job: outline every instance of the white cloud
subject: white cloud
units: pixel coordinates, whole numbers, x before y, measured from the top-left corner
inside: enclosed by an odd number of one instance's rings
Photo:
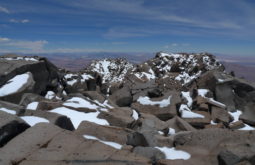
[[[0,38],[0,42],[6,42],[10,40],[9,38],[1,37]]]
[[[31,41],[25,40],[17,40],[1,37],[0,36],[0,41],[1,43],[0,48],[4,48],[4,50],[10,50],[10,52],[16,50],[14,51],[18,51],[22,52],[24,51],[33,52],[39,52],[44,50],[44,46],[49,43],[47,42],[49,41],[43,40]]]
[[[0,12],[2,12],[8,14],[11,12],[6,8],[1,6],[0,7]]]
[[[191,45],[188,43],[173,43],[171,44],[166,45],[162,48],[168,49],[172,48],[176,48],[179,47],[177,48],[183,47],[187,47]]]
[[[12,46],[18,48],[24,49],[28,49],[34,51],[39,51],[43,50],[43,48],[48,42],[44,40],[34,41],[24,41],[16,40],[18,41],[12,40],[6,44],[8,46]]]
[[[176,23],[180,24],[184,26],[205,28],[216,29],[241,29],[244,24],[240,24],[239,18],[229,19],[227,11],[221,9],[222,4],[221,0],[216,0],[212,2],[208,3],[202,2],[197,2],[201,0],[194,0],[194,3],[201,3],[201,7],[193,6],[190,9],[191,2],[184,3],[178,1],[174,2],[164,3],[164,5],[146,6],[146,1],[142,0],[129,1],[109,0],[92,0],[94,1],[86,0],[76,0],[75,2],[64,1],[65,5],[77,7],[75,8],[80,9],[86,9],[82,11],[91,10],[89,9],[96,10],[107,12],[112,12],[119,13],[131,18],[140,19],[160,21],[167,23]],[[233,3],[232,6],[233,8],[243,10],[239,8],[240,3]],[[187,14],[181,14],[180,9],[187,12]],[[193,14],[188,14],[189,12],[193,12]],[[195,10],[199,11],[194,14]]]
[[[0,48],[0,53],[77,53],[92,52],[96,52],[107,51],[103,49],[99,49],[73,48],[65,48],[47,49],[46,50],[45,45],[48,44],[48,41],[44,40],[31,41],[25,40],[17,40],[6,38],[0,37],[0,43],[1,41]]]
[[[27,19],[23,19],[22,21],[21,19],[21,23],[27,23],[31,21]]]
[[[27,23],[31,21],[27,19],[25,19],[19,20],[15,19],[10,19],[9,22],[14,23]]]

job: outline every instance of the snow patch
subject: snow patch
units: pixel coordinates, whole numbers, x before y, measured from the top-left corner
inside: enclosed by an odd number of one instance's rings
[[[239,121],[239,118],[242,113],[242,111],[238,110],[235,112],[228,112],[234,119],[232,122],[232,123],[235,122]]]
[[[171,102],[171,97],[173,96],[170,96],[166,99],[164,99],[160,101],[151,101],[149,97],[145,96],[145,97],[140,96],[137,101],[141,104],[144,105],[159,105],[160,108],[163,108],[169,106]]]
[[[0,88],[0,97],[1,97],[13,94],[20,90],[25,84],[27,84],[28,81],[30,76],[29,73],[31,72],[29,72],[19,75],[17,75],[13,78],[11,79],[4,85]]]
[[[22,57],[10,58],[6,57],[8,58],[0,58],[3,59],[10,61],[23,60],[27,61],[31,61],[38,62],[38,60],[34,58],[30,57]]]
[[[181,113],[181,117],[184,118],[204,118],[204,116],[200,114],[193,112],[189,109],[187,105],[183,104],[180,106],[179,112]]]
[[[75,79],[67,81],[67,84],[71,86],[72,86],[76,83],[79,82]]]
[[[1,111],[11,114],[15,115],[16,113],[16,111],[7,109],[8,108],[0,108],[0,112]]]
[[[117,59],[113,60],[107,59],[102,60],[94,61],[89,67],[91,70],[92,71],[99,73],[102,77],[102,83],[106,83],[109,82],[109,83],[120,82],[124,79],[128,71],[128,70],[133,68],[133,65],[125,60],[123,59]]]
[[[138,113],[134,110],[131,111],[133,111],[132,116],[136,121],[137,119],[138,121],[139,117]]]
[[[38,106],[39,102],[32,102],[28,104],[26,108],[27,109],[32,110],[36,110]]]
[[[246,131],[255,130],[255,128],[248,125],[249,124],[243,124],[245,125],[243,128],[237,129],[240,130]]]
[[[189,153],[181,150],[176,150],[173,146],[172,148],[166,147],[154,147],[158,149],[165,154],[167,160],[168,159],[173,160],[180,159],[187,160],[192,156]]]
[[[72,98],[67,100],[62,104],[65,106],[76,108],[83,108],[94,109],[98,109],[99,107],[97,105],[93,104],[90,102],[82,98],[78,97],[72,97]]]
[[[92,140],[96,140],[107,145],[112,147],[116,149],[121,149],[122,147],[122,145],[114,142],[108,141],[104,141],[94,136],[88,135],[84,135],[83,134],[84,138]]]
[[[99,112],[94,112],[88,113],[80,112],[67,108],[63,107],[59,107],[59,108],[54,109],[48,112],[50,112],[57,113],[69,117],[72,122],[73,125],[75,129],[77,129],[79,125],[82,121],[87,121],[95,123],[101,125],[109,125],[109,124],[106,120],[97,118],[97,117],[99,114]]]
[[[171,128],[169,128],[168,134],[170,135],[174,135],[176,133],[175,129]]]
[[[151,68],[149,71],[149,73],[143,72],[139,72],[135,73],[135,76],[140,79],[144,78],[144,77],[148,80],[155,79],[156,77],[154,72]]]
[[[45,98],[50,100],[54,98],[56,95],[53,91],[48,91],[45,96]]]
[[[204,97],[206,97],[206,94],[210,91],[207,89],[198,89],[198,95]]]
[[[238,110],[235,112],[229,112],[229,114],[235,119],[229,124],[239,121],[239,118],[242,113],[242,111]],[[237,130],[240,130],[247,131],[251,130],[255,130],[255,128],[250,126],[249,125],[244,123],[245,126]]]
[[[185,85],[189,83],[200,76],[202,72],[200,70],[199,72],[193,75],[189,75],[188,73],[184,72],[180,73],[176,78],[175,76],[175,80],[182,82],[182,85]]]
[[[31,126],[33,126],[38,123],[49,123],[49,120],[48,120],[44,118],[33,116],[24,116],[20,117],[22,119],[28,124]]]
[[[190,95],[190,92],[181,92],[182,96],[183,97],[189,102],[187,103],[188,107],[191,107],[193,102],[193,101]]]

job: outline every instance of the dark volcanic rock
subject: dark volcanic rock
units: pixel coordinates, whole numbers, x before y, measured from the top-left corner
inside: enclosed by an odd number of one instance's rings
[[[27,125],[24,121],[13,115],[11,115],[7,113],[0,111],[0,147],[4,146],[6,143],[16,136],[24,131],[31,126]]]
[[[231,122],[232,120],[233,122],[233,118],[226,110],[216,107],[212,107],[211,112],[211,116],[213,121],[217,123],[221,122],[227,124]]]
[[[114,94],[109,97],[110,101],[111,100],[117,105],[121,107],[130,106],[133,100],[129,89],[128,87],[123,87],[125,88],[122,88],[114,93]]]
[[[142,134],[138,132],[133,132],[135,133],[128,134],[127,139],[127,145],[131,145],[135,147],[137,146],[141,146],[145,147],[149,145],[148,144],[143,134]]]
[[[227,150],[225,151],[221,151],[218,156],[218,161],[219,165],[232,165],[236,164],[242,160],[238,157],[238,156]]]

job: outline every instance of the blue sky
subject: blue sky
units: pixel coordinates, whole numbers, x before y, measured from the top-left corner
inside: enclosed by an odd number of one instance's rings
[[[255,0],[144,0],[0,0],[0,53],[14,52],[29,53],[71,53],[94,52],[106,51],[107,52],[155,52],[159,51],[176,52],[206,52],[240,55],[255,55]]]

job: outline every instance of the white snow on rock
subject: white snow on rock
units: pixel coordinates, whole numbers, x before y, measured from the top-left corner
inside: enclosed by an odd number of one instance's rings
[[[67,81],[66,81],[68,85],[72,86],[76,83],[77,83],[80,78],[80,82],[84,83],[85,81],[90,79],[94,79],[92,76],[86,73],[79,74],[75,73],[69,73],[64,76]],[[79,79],[76,78],[79,77]]]
[[[169,128],[168,134],[170,135],[174,135],[176,132],[174,128]]]
[[[173,146],[172,148],[166,147],[154,147],[158,149],[165,154],[166,159],[173,160],[180,159],[184,160],[188,160],[191,156],[189,153],[181,150],[176,150]]]
[[[23,74],[17,75],[11,79],[4,85],[0,88],[0,97],[6,96],[12,94],[16,93],[19,90],[28,82],[29,78],[30,77],[29,72]]]
[[[159,107],[163,108],[169,106],[171,103],[171,97],[173,96],[170,96],[166,99],[164,99],[160,101],[151,101],[149,97],[145,96],[145,97],[140,96],[137,101],[138,102],[143,105],[159,105]]]
[[[94,79],[91,75],[84,73],[82,75],[81,73],[82,80],[81,78],[81,82],[85,82],[85,81],[90,79]]]
[[[67,78],[67,81],[66,81],[68,85],[72,86],[76,83],[78,82],[77,79],[74,78],[73,80],[72,77],[78,77],[78,75],[79,74],[69,73],[64,76],[66,80]]]
[[[64,107],[60,107],[49,111],[50,112],[57,113],[69,117],[72,122],[73,125],[75,129],[77,129],[79,125],[82,121],[87,121],[95,123],[101,125],[109,125],[109,124],[106,120],[97,118],[99,112],[94,112],[88,113],[80,112]]]
[[[26,108],[27,109],[32,110],[36,110],[38,106],[39,102],[32,102],[28,104]]]
[[[222,82],[226,81],[222,79],[218,79],[218,82],[222,83]]]
[[[94,109],[98,109],[99,107],[97,105],[90,102],[89,101],[79,97],[72,97],[72,98],[65,101],[63,105],[66,106],[76,108],[83,108]]]
[[[197,71],[193,69],[201,65],[200,60],[201,56],[202,58],[202,62],[205,66],[205,70],[210,70],[215,69],[221,66],[217,61],[215,61],[213,57],[204,53],[200,54],[182,54],[164,53],[162,52],[158,54],[156,58],[159,58],[161,62],[162,63],[158,64],[153,63],[159,70],[159,71],[163,72],[163,77],[165,72],[166,73],[170,72],[173,65],[177,66],[179,69],[180,74],[175,77],[175,80],[180,81],[182,85],[185,85],[189,83],[200,76],[202,73],[202,71]]]
[[[239,118],[242,113],[242,111],[238,110],[235,112],[229,112],[229,113],[234,119],[230,124],[235,122],[239,120]],[[237,130],[240,130],[247,131],[251,130],[255,130],[255,128],[250,126],[249,125],[244,123],[245,126]]]
[[[193,101],[190,95],[190,92],[181,92],[183,99],[184,97],[187,101],[187,104],[189,108],[190,106],[191,108]]]
[[[128,70],[133,68],[133,65],[127,61],[123,59],[102,59],[104,60],[99,60],[92,62],[92,63],[89,67],[91,70],[92,71],[99,73],[102,77],[102,83],[107,83],[107,82],[111,83],[115,82],[119,82],[123,81],[128,71]]]
[[[67,81],[67,84],[71,86],[72,86],[76,83],[79,82],[75,79]]]
[[[143,72],[139,72],[135,73],[135,76],[140,79],[146,78],[148,80],[155,79],[156,77],[154,72],[151,68],[149,71],[149,73]]]
[[[242,113],[242,111],[238,110],[235,112],[228,112],[234,119],[232,122],[232,123],[238,121],[240,116]]]
[[[132,117],[136,120],[140,119],[139,118],[139,116],[137,112],[135,111],[137,110],[132,110],[133,114],[132,112]]]
[[[5,108],[0,108],[0,112],[1,111],[11,114],[15,115],[16,113],[16,111]]]
[[[211,125],[217,125],[217,123],[215,123],[212,119],[210,122]]]
[[[94,136],[88,135],[84,135],[83,134],[84,138],[92,140],[96,140],[107,145],[112,147],[116,149],[121,149],[122,147],[122,145],[114,142],[108,141],[104,141]]]
[[[24,116],[20,117],[22,119],[28,124],[31,126],[33,126],[38,123],[49,123],[49,120],[48,120],[44,118],[33,116]]]
[[[56,95],[53,91],[48,91],[45,96],[45,98],[50,100],[54,98]]]
[[[198,95],[204,97],[206,97],[206,94],[210,91],[207,89],[198,89]]]
[[[11,57],[8,57],[4,58],[0,58],[3,59],[10,61],[23,60],[27,61],[31,61],[38,62],[38,60],[34,58],[30,57],[17,57],[9,58]]]
[[[213,99],[214,98],[209,98],[209,99],[211,103],[215,103],[216,105],[220,105],[222,107],[226,107],[226,105]]]
[[[109,104],[108,101],[109,100],[106,100],[102,103],[101,103],[97,100],[93,100],[93,102],[102,107],[99,107],[101,111],[108,111],[108,109],[113,109],[114,107]]]
[[[181,117],[184,118],[204,118],[204,116],[200,114],[193,112],[189,109],[187,105],[183,104],[180,106],[179,112],[181,113]]]
[[[176,77],[175,80],[179,81],[183,84],[181,85],[185,85],[189,83],[200,76],[202,72],[200,70],[199,72],[193,75],[189,75],[188,73],[184,72],[183,72]]]
[[[79,76],[76,74],[69,73],[64,76],[66,79],[72,78],[74,76]]]
[[[238,129],[239,130],[246,131],[255,130],[255,128],[248,125],[249,124],[243,124],[246,125],[242,128]]]

